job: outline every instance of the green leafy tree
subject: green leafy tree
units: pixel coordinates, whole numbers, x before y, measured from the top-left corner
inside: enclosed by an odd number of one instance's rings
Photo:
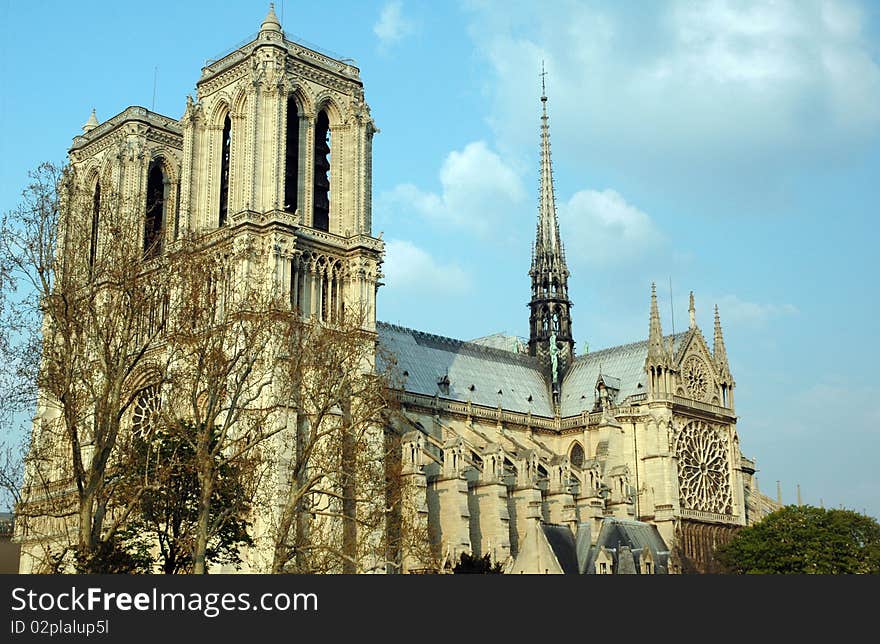
[[[492,562],[489,553],[480,558],[465,552],[461,553],[459,562],[453,567],[453,574],[503,574],[503,568],[500,562]]]
[[[726,572],[741,574],[849,574],[880,573],[880,525],[875,519],[850,510],[836,509],[827,510],[810,506],[785,506],[754,525],[741,529],[730,542],[717,548],[715,556]]]
[[[139,538],[126,541],[124,545],[136,553],[147,536],[158,544],[159,564],[165,574],[191,573],[193,568],[201,489],[192,437],[200,433],[190,422],[175,427],[154,429],[147,438],[135,437],[131,445],[130,469],[135,479],[149,482],[145,485],[135,482],[135,489],[142,488],[139,511],[129,525],[129,532]],[[245,517],[249,514],[250,499],[246,483],[247,475],[243,463],[229,463],[214,455],[217,479],[212,486],[210,508],[212,515],[227,517],[211,535],[206,548],[206,562],[240,565],[240,548],[253,544],[248,532],[249,524]],[[212,437],[211,446],[217,439],[217,431],[208,432]]]

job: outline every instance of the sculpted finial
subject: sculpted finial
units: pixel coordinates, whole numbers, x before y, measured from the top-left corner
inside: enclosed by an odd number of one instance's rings
[[[694,329],[696,327],[695,310],[694,294],[692,290],[690,293],[689,311],[690,325],[690,329]]]
[[[89,118],[87,121],[82,127],[83,132],[87,133],[99,125],[99,123],[96,117],[96,111],[93,107]]]
[[[282,32],[281,24],[275,12],[274,3],[269,3],[269,10],[261,26],[260,32],[266,31]]]

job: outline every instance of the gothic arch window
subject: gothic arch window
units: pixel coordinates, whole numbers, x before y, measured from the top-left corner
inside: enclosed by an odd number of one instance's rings
[[[331,133],[327,111],[322,109],[318,115],[315,126],[314,167],[313,227],[320,230],[329,231],[330,194],[331,184],[330,160],[331,152]]]
[[[94,266],[97,254],[98,234],[99,219],[100,217],[101,195],[100,180],[96,181],[93,197],[92,216],[90,235],[89,256],[89,265],[90,271]]]
[[[286,131],[284,208],[285,212],[292,213],[296,211],[298,203],[299,157],[299,115],[294,95],[289,95],[287,103],[287,126]]]
[[[570,453],[569,459],[572,465],[576,467],[581,468],[583,465],[585,459],[585,455],[583,447],[576,441],[571,448]]]
[[[224,122],[221,139],[220,187],[218,225],[223,226],[227,220],[229,200],[229,183],[230,163],[231,141],[231,120],[229,115],[226,115]]]
[[[164,228],[166,195],[165,190],[165,176],[162,165],[163,159],[158,157],[150,163],[148,174],[146,196],[146,211],[144,223],[144,258],[150,258],[158,256],[162,250],[162,233]]]

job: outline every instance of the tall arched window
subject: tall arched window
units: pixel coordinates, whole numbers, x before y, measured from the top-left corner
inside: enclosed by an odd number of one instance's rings
[[[580,444],[576,442],[571,448],[569,457],[570,463],[576,467],[580,468],[584,465],[585,456],[584,449]]]
[[[313,227],[320,230],[329,230],[330,178],[331,133],[329,125],[329,121],[326,111],[322,110],[318,115],[315,130],[314,186]]]
[[[285,168],[284,211],[293,214],[297,208],[298,200],[299,156],[299,116],[295,99],[292,94],[288,97],[287,108],[287,126],[286,133]]]
[[[91,227],[89,254],[89,266],[91,270],[94,266],[97,253],[98,231],[100,210],[101,196],[100,179],[96,183],[93,199],[93,203]]]
[[[231,118],[227,115],[224,122],[222,138],[220,188],[219,209],[219,225],[221,226],[225,224],[228,212],[229,184],[230,157],[231,141]]]
[[[144,226],[144,258],[150,258],[158,256],[162,250],[162,232],[164,228],[165,210],[165,179],[162,167],[163,158],[155,158],[150,165],[148,175],[146,197],[146,212]]]

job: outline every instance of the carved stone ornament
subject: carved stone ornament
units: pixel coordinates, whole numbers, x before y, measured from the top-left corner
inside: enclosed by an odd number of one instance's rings
[[[699,511],[726,514],[731,512],[732,502],[727,440],[723,430],[717,429],[702,421],[695,420],[684,426],[677,438],[676,454],[678,458],[678,466],[680,501],[682,507]]]
[[[682,371],[682,376],[688,393],[694,400],[705,401],[708,396],[711,386],[711,377],[708,369],[702,359],[697,356],[690,356],[684,363]]]
[[[156,385],[150,385],[141,391],[135,402],[132,415],[132,425],[134,433],[141,436],[148,436],[158,424],[160,413],[160,403],[159,390]]]

